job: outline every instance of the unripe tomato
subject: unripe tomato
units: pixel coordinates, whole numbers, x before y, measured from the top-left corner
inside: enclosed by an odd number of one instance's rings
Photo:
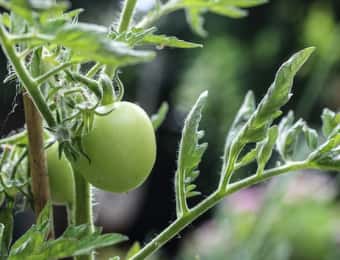
[[[64,155],[59,159],[58,150],[58,144],[54,144],[49,148],[47,150],[47,157],[48,171],[50,187],[51,196],[54,203],[61,204],[72,203],[74,199],[74,194],[75,186],[74,182],[73,171],[71,165]]]
[[[117,102],[112,112],[104,116],[95,116],[92,131],[82,139],[84,151],[90,159],[90,161],[83,156],[73,162],[73,167],[82,174],[87,181],[96,187],[107,191],[120,193],[128,191],[135,188],[145,181],[151,171],[155,161],[156,155],[156,143],[154,130],[151,122],[147,114],[138,106],[129,102]]]

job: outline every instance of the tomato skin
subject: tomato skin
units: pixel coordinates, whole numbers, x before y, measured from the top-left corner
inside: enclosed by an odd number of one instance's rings
[[[57,142],[50,147],[46,151],[50,189],[52,201],[57,204],[63,204],[72,203],[74,200],[75,185],[74,182],[73,171],[70,162],[66,158],[64,153],[60,159],[59,158],[58,151],[58,147]]]
[[[118,102],[114,104],[114,109],[110,114],[103,116],[95,116],[94,121],[94,126],[91,132],[82,139],[84,150],[90,159],[90,163],[86,158],[82,156],[72,163],[75,170],[80,172],[88,182],[100,189],[116,193],[121,193],[126,192],[135,188],[142,184],[149,175],[153,167],[156,157],[156,140],[154,130],[151,122],[148,116],[141,107],[129,102]]]

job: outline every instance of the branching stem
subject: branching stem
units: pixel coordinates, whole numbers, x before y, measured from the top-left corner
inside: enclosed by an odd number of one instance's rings
[[[305,161],[301,161],[287,164],[283,166],[268,170],[264,171],[263,175],[253,175],[249,177],[234,183],[228,185],[226,189],[219,189],[190,210],[185,214],[181,217],[177,218],[172,224],[140,250],[138,253],[128,260],[140,260],[145,259],[156,251],[167,242],[174,237],[188,225],[200,216],[217,204],[221,200],[226,196],[233,193],[250,186],[268,179],[272,177],[294,171],[305,169],[321,169],[317,166]]]
[[[118,32],[121,33],[128,30],[132,19],[133,19],[133,16],[137,0],[125,0],[119,23]]]
[[[37,83],[32,77],[20,58],[19,57],[16,52],[14,43],[10,39],[10,37],[3,26],[0,26],[0,42],[3,50],[8,59],[12,65],[19,79],[23,86],[31,97],[34,104],[46,121],[50,128],[56,126],[56,122],[53,115],[44,99],[44,98],[38,87]]]
[[[61,71],[67,68],[73,64],[72,62],[65,62],[67,63],[63,63],[55,67],[49,71],[35,79],[37,85],[40,85],[47,81],[49,78],[55,75]]]
[[[184,185],[184,179],[183,181],[184,175],[185,174],[176,174],[175,184],[176,200],[176,207],[177,217],[179,218],[184,215],[189,211],[186,199],[185,191],[185,187],[182,187],[183,183]]]

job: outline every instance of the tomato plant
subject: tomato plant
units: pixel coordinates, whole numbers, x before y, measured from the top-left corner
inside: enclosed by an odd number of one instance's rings
[[[154,131],[152,124],[148,116],[141,107],[129,102],[118,102],[113,105],[112,112],[104,116],[95,116],[93,123],[93,129],[82,139],[84,150],[89,158],[81,157],[73,163],[75,170],[82,174],[89,183],[101,189],[113,192],[126,192],[137,187],[147,178],[151,171],[155,161],[156,155],[156,143]]]
[[[0,247],[5,259],[55,259],[73,256],[80,260],[91,260],[95,249],[115,244],[127,240],[125,236],[118,234],[101,234],[101,230],[93,225],[91,185],[112,192],[126,192],[139,186],[149,175],[155,162],[156,152],[155,132],[166,116],[167,105],[163,105],[157,114],[149,118],[142,108],[132,103],[124,101],[124,86],[119,77],[119,72],[122,67],[153,60],[157,47],[200,48],[202,44],[184,41],[175,37],[157,34],[154,26],[161,17],[179,10],[185,11],[188,24],[197,35],[206,36],[204,28],[204,13],[209,12],[233,18],[241,18],[247,15],[246,8],[264,4],[266,0],[203,1],[199,0],[179,0],[159,1],[148,13],[135,16],[136,0],[125,0],[119,23],[113,22],[109,28],[97,25],[77,22],[82,9],[68,11],[69,3],[65,1],[0,0],[0,6],[5,10],[0,16],[0,45],[9,63],[9,74],[5,81],[16,80],[23,95],[26,125],[24,130],[0,140],[0,198],[5,197],[2,207],[4,214],[0,214]],[[199,173],[199,165],[208,144],[201,141],[205,133],[199,129],[202,112],[208,96],[207,90],[200,95],[185,120],[178,152],[177,169],[174,174],[176,210],[176,218],[168,227],[141,248],[137,245],[127,254],[127,259],[136,260],[145,259],[159,249],[192,222],[227,196],[237,191],[275,176],[298,170],[309,169],[340,171],[340,114],[327,109],[322,114],[323,130],[318,132],[301,119],[296,121],[292,112],[277,122],[282,113],[281,108],[290,100],[295,75],[316,49],[311,46],[298,52],[280,66],[270,87],[257,106],[253,92],[249,90],[226,137],[219,182],[215,190],[192,207],[188,201],[201,193],[195,183]],[[28,207],[34,208],[38,222],[13,244],[12,239],[13,213]],[[68,203],[71,208],[69,212],[69,225],[64,234],[57,238],[53,239],[51,202]],[[238,170],[252,163],[257,164],[257,170],[247,178],[233,178]],[[304,158],[295,158],[296,143],[302,143],[307,147]],[[268,162],[273,159],[273,151],[278,154],[274,168],[268,168]],[[51,136],[56,143],[46,150],[49,142],[45,136]],[[111,258],[117,260],[118,255]]]

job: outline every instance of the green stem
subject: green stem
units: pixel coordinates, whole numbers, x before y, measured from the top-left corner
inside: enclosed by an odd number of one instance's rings
[[[186,214],[189,211],[187,203],[185,194],[184,179],[184,174],[179,171],[176,172],[175,180],[175,184],[176,200],[176,206],[177,218],[179,218]]]
[[[243,147],[237,144],[232,144],[229,152],[228,158],[223,167],[222,174],[219,185],[219,189],[225,189],[229,183],[233,173],[235,171],[235,167],[239,154]]]
[[[9,36],[9,38],[13,43],[17,43],[34,40],[39,40],[43,42],[48,41],[52,41],[53,39],[53,37],[46,35],[34,33],[26,33],[28,34],[14,35]]]
[[[123,8],[121,15],[119,24],[118,28],[118,32],[121,33],[128,30],[132,19],[133,17],[134,11],[137,1],[138,0],[125,0]]]
[[[85,76],[89,78],[90,78],[94,77],[97,73],[102,67],[102,64],[98,63],[96,63],[96,64],[92,66],[90,70],[89,70]]]
[[[38,86],[39,85],[40,85],[47,81],[48,79],[61,71],[65,69],[73,64],[73,62],[65,62],[67,63],[63,63],[55,67],[49,71],[35,79]]]
[[[263,175],[253,175],[247,178],[237,182],[228,185],[226,189],[224,190],[219,189],[193,208],[188,211],[188,213],[177,219],[167,228],[160,234],[151,241],[129,260],[141,260],[145,259],[156,251],[162,246],[175,236],[187,226],[204,213],[210,209],[226,196],[242,189],[250,186],[270,178],[274,176],[280,175],[286,173],[303,169],[312,169],[317,167],[309,164],[308,162],[303,161],[301,162],[297,162],[286,165],[269,170],[264,171]]]
[[[137,1],[138,0],[125,0],[118,27],[118,32],[121,33],[128,30],[130,26],[132,18],[133,18],[135,8]],[[116,68],[115,66],[111,66],[107,65],[104,69],[105,73],[111,78],[114,76]]]
[[[0,145],[7,144],[11,145],[12,144],[24,143],[26,144],[28,143],[27,138],[27,130],[23,130],[22,132],[12,135],[8,137],[6,137],[2,139],[0,139]]]
[[[72,223],[76,225],[87,224],[91,226],[90,232],[94,232],[92,213],[91,190],[90,185],[84,178],[81,174],[74,169],[75,187],[75,194],[74,205],[69,205],[73,207],[72,214],[72,219],[73,217]],[[93,254],[85,255],[76,257],[76,260],[93,260],[94,258]]]
[[[100,99],[102,98],[102,91],[97,81],[87,77],[78,73],[75,73],[70,71],[66,71],[67,74],[74,80],[83,84],[89,89]]]
[[[156,251],[171,239],[176,236],[179,232],[205,212],[211,208],[223,198],[223,194],[216,192],[212,194],[201,203],[192,209],[186,214],[176,220],[169,226],[160,234],[150,242],[141,250],[137,254],[128,260],[143,260],[150,255]]]
[[[90,186],[89,184],[80,173],[75,170],[74,172],[75,180],[75,186],[76,194],[74,212],[74,222],[76,225],[85,224],[89,223],[88,224],[92,225],[92,212],[91,195]]]
[[[34,104],[42,115],[46,121],[50,128],[56,126],[56,122],[53,115],[44,99],[44,98],[38,87],[37,83],[31,76],[27,69],[23,63],[17,55],[14,45],[3,26],[0,26],[0,42],[3,50],[6,56],[14,68],[17,75],[22,84],[31,97]]]

